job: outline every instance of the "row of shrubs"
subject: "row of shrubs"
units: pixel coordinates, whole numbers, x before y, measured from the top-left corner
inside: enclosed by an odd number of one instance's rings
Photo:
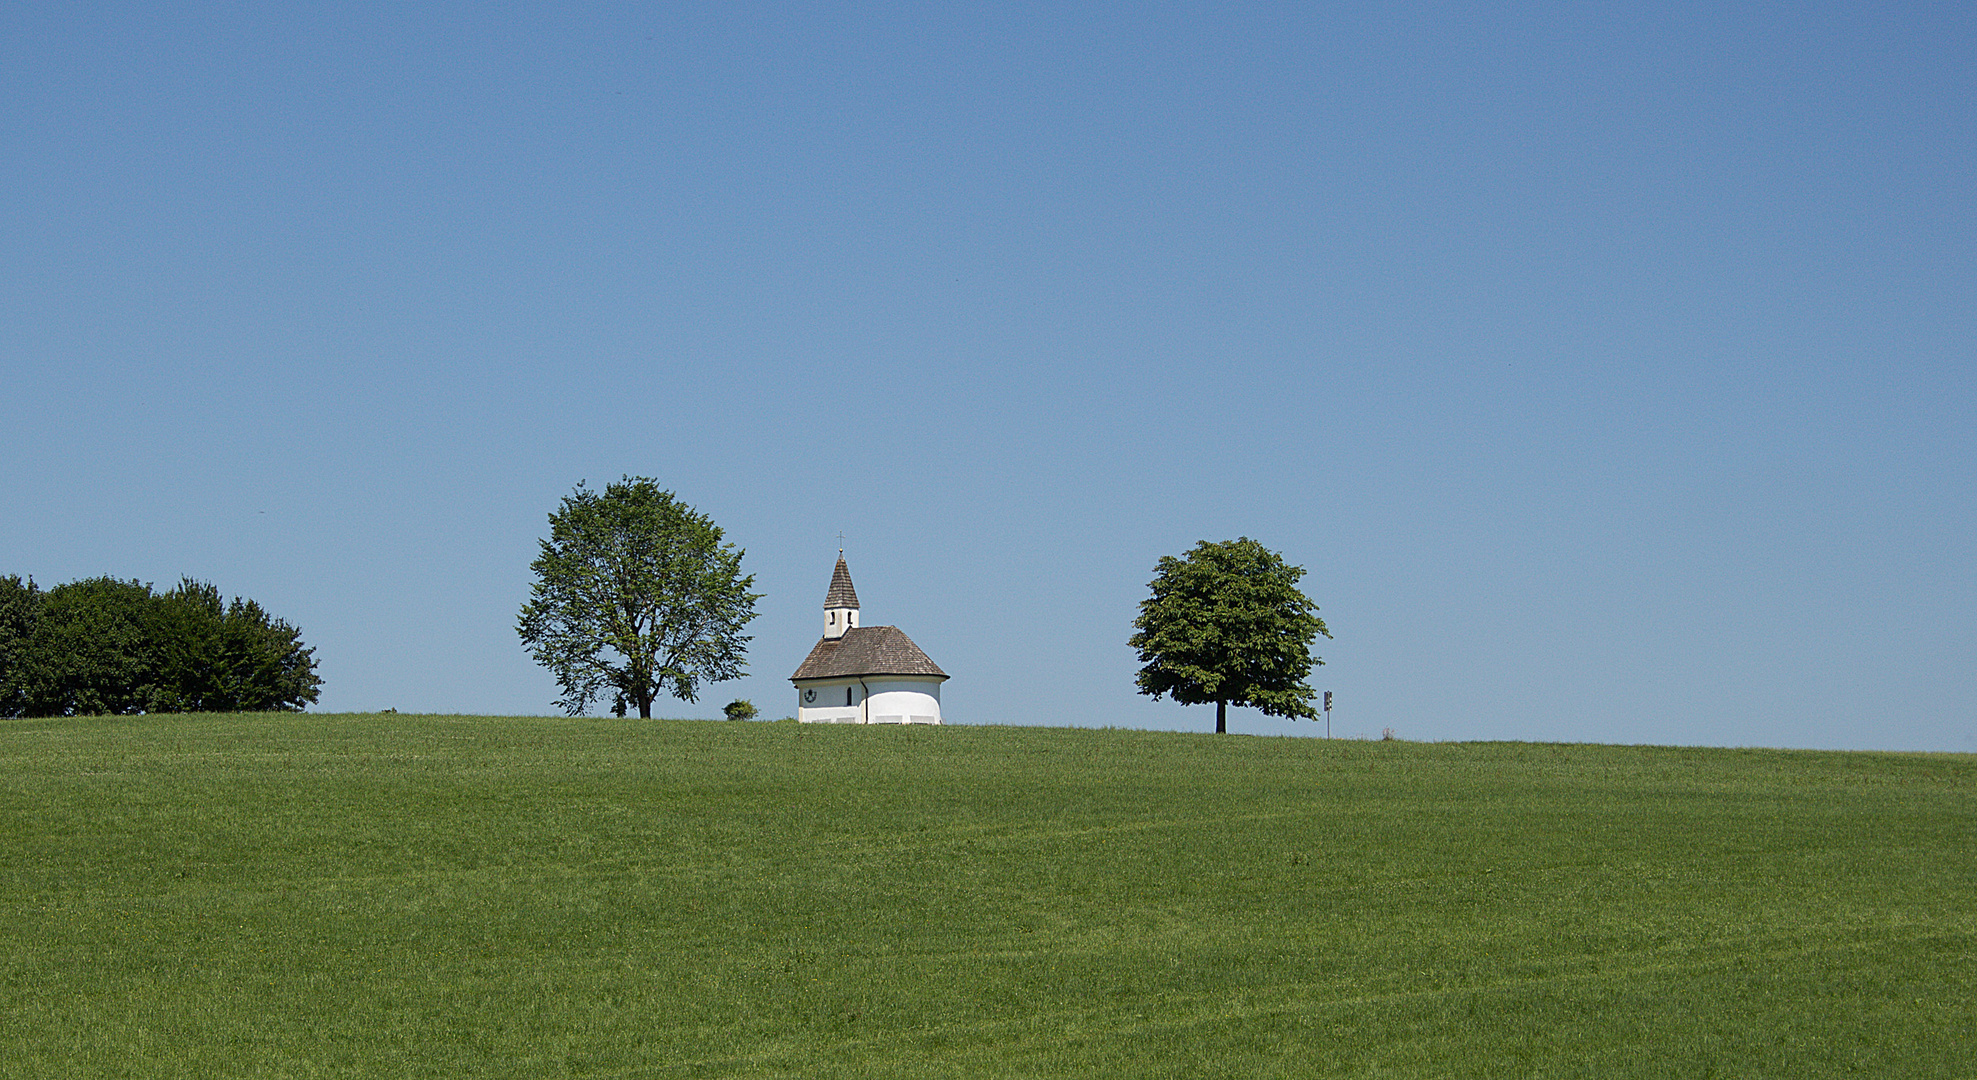
[[[320,685],[312,649],[303,645],[297,630],[251,601],[236,597],[226,604],[215,586],[188,578],[169,591],[155,592],[149,584],[104,577],[81,580],[42,590],[30,579],[0,575],[0,716],[15,717],[213,711],[296,711],[317,700]]]

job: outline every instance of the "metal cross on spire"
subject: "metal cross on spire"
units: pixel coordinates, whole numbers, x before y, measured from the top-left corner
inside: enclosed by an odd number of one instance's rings
[[[839,553],[841,557],[844,550],[844,534],[840,531],[836,534],[839,541]]]

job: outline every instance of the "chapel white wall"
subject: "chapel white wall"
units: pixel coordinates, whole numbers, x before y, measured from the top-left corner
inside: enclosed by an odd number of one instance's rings
[[[867,723],[942,723],[938,681],[891,678],[885,679],[866,678],[865,683],[872,693],[866,707]]]
[[[892,677],[857,680],[831,680],[808,682],[797,690],[798,720],[805,723],[943,723],[940,707],[940,681]],[[805,690],[816,690],[816,702],[804,702]],[[844,705],[846,687],[850,687],[852,704]]]
[[[863,723],[862,697],[864,693],[856,680],[837,679],[806,683],[796,690],[798,707],[797,718],[802,723]],[[806,691],[815,691],[815,702],[805,702]],[[851,705],[845,705],[847,688],[850,692]]]

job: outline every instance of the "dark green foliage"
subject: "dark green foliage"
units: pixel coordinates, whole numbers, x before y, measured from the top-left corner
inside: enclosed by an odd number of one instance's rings
[[[738,679],[745,669],[746,624],[754,618],[753,577],[740,574],[743,550],[722,542],[722,530],[646,477],[627,477],[598,494],[580,484],[550,516],[551,534],[531,566],[537,579],[518,619],[517,631],[536,662],[553,670],[564,695],[556,704],[575,716],[609,691],[615,716],[635,706],[641,718],[650,718],[652,704],[661,690],[688,702],[696,700],[700,683]]]
[[[1162,556],[1129,642],[1144,665],[1136,679],[1141,692],[1157,699],[1167,694],[1182,704],[1217,704],[1217,732],[1225,732],[1228,704],[1256,707],[1267,715],[1315,719],[1314,692],[1304,681],[1312,666],[1323,662],[1309,654],[1316,636],[1331,637],[1315,606],[1296,586],[1304,571],[1247,537],[1230,542],[1201,542],[1183,558]]]
[[[315,714],[0,723],[0,1077],[1417,1077],[1421,1078],[1967,1077],[1977,1022],[1977,756],[1220,737],[1158,732]]]
[[[41,601],[40,591],[31,578],[24,581],[17,575],[0,575],[0,716],[10,717],[25,715],[27,698],[27,670],[24,666],[28,656],[28,647],[38,623]]]
[[[266,613],[254,600],[236,597],[223,606],[217,587],[187,578],[153,607],[158,671],[155,704],[148,711],[174,712],[191,711],[216,712],[294,710],[317,699],[320,680],[314,673],[313,649],[302,646],[298,630]]]
[[[146,711],[156,676],[153,643],[148,639],[146,609],[154,600],[148,585],[102,577],[58,585],[43,594],[37,626],[21,664],[27,690],[25,716],[126,714]]]
[[[728,720],[739,720],[743,721],[755,719],[759,714],[759,709],[747,700],[735,700],[724,707],[724,714]]]
[[[149,585],[106,577],[81,580],[42,591],[16,577],[0,578],[0,716],[48,716],[208,711],[294,711],[317,699],[320,682],[314,671],[313,649],[303,646],[297,630],[268,614],[253,601],[238,598],[224,605],[216,587],[187,578],[168,593],[154,593]]]

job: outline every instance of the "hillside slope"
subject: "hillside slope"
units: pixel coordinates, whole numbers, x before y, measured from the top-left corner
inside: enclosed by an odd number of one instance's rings
[[[278,715],[0,722],[0,1076],[632,1076],[1093,1075],[1670,1076],[1967,1075],[1977,1026],[1977,757],[1550,745],[1377,743],[1040,728],[907,728],[466,717]]]

